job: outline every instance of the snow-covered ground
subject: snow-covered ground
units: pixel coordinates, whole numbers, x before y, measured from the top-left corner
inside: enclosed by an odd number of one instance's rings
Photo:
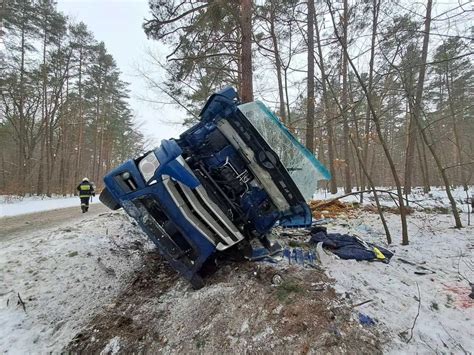
[[[468,280],[474,283],[474,230],[473,226],[458,230],[452,228],[452,219],[449,215],[416,212],[408,218],[410,237],[410,246],[402,246],[399,217],[390,213],[386,216],[392,233],[393,243],[388,248],[396,253],[389,264],[377,262],[361,262],[329,258],[324,267],[335,280],[337,291],[352,300],[354,304],[368,300],[373,300],[362,306],[358,307],[359,311],[375,319],[391,340],[384,349],[386,353],[401,354],[449,353],[460,354],[474,353],[474,300],[469,297],[471,290]],[[377,215],[372,213],[363,213],[357,219],[339,220],[327,227],[329,232],[342,232],[360,235],[367,241],[386,246],[382,225]],[[411,332],[420,305],[419,315]]]
[[[0,353],[33,353],[60,352],[94,315],[114,307],[118,295],[131,283],[132,275],[143,267],[143,249],[148,250],[150,243],[121,211],[84,216],[76,211],[81,220],[66,221],[61,225],[22,234],[18,233],[0,241]],[[386,216],[392,234],[393,244],[388,248],[396,253],[389,264],[374,262],[357,262],[328,257],[322,265],[334,280],[336,289],[346,301],[354,305],[367,300],[371,302],[354,308],[354,314],[360,312],[374,319],[386,342],[385,353],[402,354],[451,353],[458,354],[474,353],[474,300],[468,297],[471,291],[468,280],[474,283],[474,226],[453,230],[452,215],[417,211],[408,216],[410,245],[402,247],[399,216],[387,212]],[[357,234],[367,241],[385,246],[385,238],[378,215],[360,210],[353,218],[340,217],[330,222],[327,231]],[[419,202],[433,207],[445,202],[442,191],[435,191],[431,200]],[[193,291],[182,292],[182,303],[192,305]],[[20,296],[25,305],[24,310],[19,300]],[[463,198],[461,189],[456,198]],[[77,206],[77,196],[71,204]],[[171,308],[176,302],[168,302]],[[466,221],[466,213],[461,217]]]
[[[432,187],[430,192],[426,194],[424,193],[422,188],[417,187],[412,189],[412,193],[407,196],[410,208],[411,207],[418,210],[423,209],[429,209],[450,208],[450,204],[444,188],[436,187]],[[462,187],[453,188],[451,192],[456,201],[458,209],[464,212],[468,212],[468,206],[465,202],[467,197],[474,197],[474,187],[470,186],[466,194]],[[312,197],[317,200],[329,200],[339,196],[345,195],[343,188],[339,188],[337,193],[333,195],[329,192],[323,189],[318,189]],[[378,195],[382,206],[393,207],[397,205],[394,199],[395,195],[391,195],[386,193],[379,193]],[[342,198],[341,201],[345,202],[358,203],[360,199],[359,193]],[[364,204],[371,204],[375,205],[374,199],[372,193],[364,193]],[[377,187],[378,190],[387,190],[396,193],[396,189],[389,189],[385,187]],[[353,189],[353,193],[358,190]]]
[[[75,223],[66,223],[60,227],[42,230],[26,235],[19,235],[7,240],[0,240],[0,353],[6,352],[16,354],[59,352],[92,316],[104,306],[111,302],[129,280],[132,273],[141,266],[141,247],[150,245],[147,238],[134,226],[122,212],[107,212],[94,217],[87,217]],[[136,250],[130,249],[130,245],[137,245]],[[20,297],[25,305],[24,310],[20,302]]]
[[[0,218],[3,217],[13,216],[38,212],[70,207],[75,207],[80,205],[79,197],[75,196],[67,197],[58,196],[49,198],[50,197],[42,197],[36,196],[20,198],[21,197],[14,197],[0,196]],[[92,203],[100,203],[98,197],[93,197]]]

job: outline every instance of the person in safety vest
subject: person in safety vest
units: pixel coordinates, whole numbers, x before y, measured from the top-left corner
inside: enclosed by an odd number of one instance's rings
[[[95,196],[94,186],[90,183],[88,178],[86,176],[82,181],[77,187],[78,192],[79,190],[79,195],[81,203],[81,209],[83,213],[87,212],[89,207],[89,201],[91,197],[91,196]]]

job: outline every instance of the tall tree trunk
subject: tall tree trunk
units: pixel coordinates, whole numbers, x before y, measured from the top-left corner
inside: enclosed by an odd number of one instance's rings
[[[353,170],[355,179],[355,186],[359,191],[363,191],[362,178],[365,177],[364,173],[360,166],[358,162],[359,158],[355,159],[354,149],[350,149],[351,155],[351,166],[353,166]],[[351,109],[350,115],[352,119],[352,123],[354,128],[353,130],[355,135],[355,142],[360,146],[361,139],[360,136],[360,130],[358,122],[357,114],[355,109]],[[355,102],[354,93],[354,89],[350,80],[348,86],[348,97],[350,102]],[[351,141],[354,140],[351,133],[349,133],[349,138]],[[360,195],[362,196],[362,192]]]
[[[43,162],[45,149],[45,139],[44,136],[41,140],[40,156],[39,161],[38,175],[36,193],[38,195],[42,195],[44,192],[44,166]]]
[[[342,96],[341,100],[343,111],[341,112],[343,120],[343,130],[344,136],[343,140],[344,160],[345,158],[344,173],[345,178],[344,181],[344,187],[345,193],[350,193],[352,190],[350,162],[349,139],[348,110],[348,77],[347,58],[346,51],[342,51],[342,80],[343,78]],[[347,49],[348,37],[348,4],[347,0],[344,0],[343,19],[343,34],[342,38],[343,42],[343,47]]]
[[[426,188],[427,185],[429,189],[429,181],[427,167],[425,166],[425,162],[426,158],[424,149],[423,149],[419,146],[423,145],[423,140],[420,145],[420,143],[418,139],[416,145],[419,163],[419,165],[422,177],[423,186],[423,190],[426,194],[427,193]]]
[[[5,189],[7,178],[7,172],[5,162],[4,152],[2,152],[2,186],[1,185],[2,190]]]
[[[24,109],[25,89],[25,81],[24,77],[25,73],[25,63],[26,41],[26,35],[25,22],[26,20],[23,15],[23,21],[21,29],[21,50],[20,73],[20,86],[19,109],[19,144],[18,165],[19,189],[19,194],[25,194],[26,168],[25,152],[26,138],[27,133],[26,130]]]
[[[310,152],[314,153],[314,123],[315,101],[315,93],[314,70],[314,25],[315,11],[314,0],[309,0],[308,3],[307,28],[308,64],[307,77],[307,108],[306,131],[306,147]]]
[[[375,49],[377,36],[378,20],[380,5],[381,0],[373,0],[372,13],[372,22],[371,45],[370,52],[368,86],[368,93],[372,98],[373,90],[373,77],[375,57]],[[368,159],[369,139],[371,130],[371,126],[370,109],[367,104],[365,126],[363,146],[362,159],[366,167],[368,166]],[[365,174],[362,178],[362,189],[364,189],[366,184]],[[363,201],[363,194],[361,194],[361,204]]]
[[[69,111],[69,67],[67,71],[66,84],[66,98],[64,102],[62,99],[62,103],[66,105],[65,113],[61,120],[61,132],[60,137],[61,147],[60,158],[61,156],[59,167],[59,182],[60,192],[64,197],[66,194],[66,186],[67,182],[66,169],[67,163],[66,156],[67,146],[66,144],[68,131],[67,126],[66,118],[69,117],[70,112]]]
[[[101,123],[100,136],[99,155],[98,164],[97,175],[93,181],[97,183],[102,175],[104,159],[104,152],[105,148],[104,146],[105,140],[105,136],[107,120],[107,111],[101,115]],[[111,103],[111,106],[113,106],[113,103]]]
[[[327,90],[326,75],[324,60],[321,43],[318,20],[317,16],[315,16],[315,28],[316,42],[318,50],[318,64],[321,74],[321,81],[323,101],[323,109],[324,115],[326,122],[326,126],[328,138],[328,155],[329,163],[328,161],[329,168],[331,175],[330,186],[330,190],[332,194],[337,194],[337,181],[335,168],[334,163],[335,158],[334,149],[334,132],[332,118],[329,113],[330,104]]]
[[[82,46],[79,53],[78,83],[78,101],[79,105],[78,110],[79,117],[78,124],[78,131],[77,152],[75,166],[74,180],[77,181],[79,180],[79,175],[81,171],[82,167],[82,153],[84,137],[84,124],[83,109],[82,86],[82,80],[83,56],[84,54]]]
[[[359,164],[367,180],[374,195],[374,198],[380,218],[386,235],[387,243],[391,245],[392,241],[391,234],[387,224],[384,216],[382,207],[379,201],[378,194],[376,190],[376,187],[369,173],[361,155],[359,151],[358,147],[352,137],[349,137],[352,143],[359,162]],[[364,190],[362,186],[361,191]]]
[[[405,179],[405,193],[407,194],[411,192],[411,183],[413,172],[414,152],[416,143],[417,131],[416,133],[417,123],[413,120],[419,121],[421,116],[424,84],[426,71],[426,66],[429,38],[429,33],[425,33],[423,43],[421,63],[419,74],[417,79],[417,83],[413,108],[409,126],[407,151],[406,152]],[[425,20],[425,31],[430,31],[431,14],[432,0],[428,0],[427,7],[427,16]]]
[[[271,4],[270,15],[270,33],[272,40],[275,57],[275,65],[277,77],[278,90],[279,96],[279,114],[282,121],[286,126],[286,111],[284,94],[282,78],[282,74],[281,72],[282,66],[278,42],[275,29],[275,12],[274,3],[272,0]]]
[[[251,45],[252,41],[252,0],[241,0],[241,29],[242,35],[241,37],[242,41],[241,45],[242,49],[241,61],[242,71],[242,79],[241,98],[243,102],[249,102],[253,101],[253,84],[252,51]]]
[[[289,103],[289,99],[288,80],[288,71],[287,73],[288,67],[285,67],[284,70],[284,84],[286,103],[287,121],[287,125],[290,129],[291,127],[291,113]]]
[[[430,175],[428,161],[425,146],[425,144],[421,144],[421,149],[423,158],[423,162],[425,167],[425,177],[423,190],[425,194],[430,192],[431,190]],[[421,133],[420,131],[420,135],[421,137]]]
[[[410,113],[409,118],[408,136],[407,143],[405,158],[405,166],[404,189],[404,193],[408,195],[411,193],[413,170],[414,155],[416,143],[417,131],[416,133],[417,127],[415,122],[416,118],[414,118],[414,113]]]
[[[98,158],[98,151],[99,129],[99,123],[100,117],[103,112],[101,114],[100,107],[100,97],[101,93],[97,96],[96,103],[96,114],[95,123],[94,144],[93,150],[92,171],[92,177],[93,181],[96,181],[96,176],[98,176],[99,175],[95,172],[97,171],[99,166],[97,158]]]
[[[468,186],[464,171],[462,155],[461,146],[457,125],[456,111],[454,107],[453,99],[451,90],[452,84],[449,75],[448,68],[447,70],[446,77],[446,87],[448,95],[448,103],[451,114],[452,123],[453,127],[453,133],[456,153],[457,163],[459,166],[459,170],[464,191],[468,191]],[[446,65],[449,69],[449,64]]]
[[[44,123],[44,152],[46,159],[46,194],[50,197],[51,177],[51,143],[52,145],[50,132],[53,130],[48,113],[47,85],[47,76],[46,59],[47,37],[48,33],[46,28],[46,24],[44,24],[43,33],[43,58],[42,83],[43,87],[42,98],[42,119]],[[41,160],[41,164],[44,164],[44,158],[42,155]]]

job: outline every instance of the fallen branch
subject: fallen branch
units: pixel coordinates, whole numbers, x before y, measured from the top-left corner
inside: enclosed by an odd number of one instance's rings
[[[105,271],[107,275],[111,276],[116,277],[116,274],[114,269],[106,266],[102,261],[100,257],[98,257],[97,260],[98,265]]]
[[[407,343],[409,343],[413,337],[413,331],[420,313],[421,303],[421,296],[419,287],[418,283],[416,283],[418,291],[418,308],[417,313],[412,326],[410,330],[410,337],[407,341]]]
[[[351,306],[351,308],[355,308],[371,302],[373,301],[373,299],[369,299],[369,300],[364,301]]]
[[[319,207],[328,205],[338,200],[349,196],[361,194],[366,193],[373,193],[372,189],[368,190],[357,191],[345,194],[334,198],[319,205],[317,206]],[[385,193],[389,194],[392,199],[395,203],[397,207],[399,207],[395,197],[398,197],[398,195],[392,191],[379,189],[375,189],[376,192],[381,193]],[[402,198],[408,203],[416,204],[417,205],[422,208],[424,208],[424,206],[423,206],[416,201],[407,199],[408,198],[404,197]]]
[[[462,250],[461,252],[460,250],[458,261],[457,267],[457,271],[460,277],[469,283],[470,286],[474,285],[473,284],[466,276],[461,273],[460,268],[460,263],[463,256]]]
[[[453,343],[454,343],[456,347],[458,347],[463,351],[465,355],[469,355],[471,353],[468,353],[460,343],[449,333],[442,323],[440,324],[443,329],[449,337]]]
[[[25,303],[22,299],[18,291],[18,300],[17,305],[21,305],[25,313],[26,313],[26,307]]]

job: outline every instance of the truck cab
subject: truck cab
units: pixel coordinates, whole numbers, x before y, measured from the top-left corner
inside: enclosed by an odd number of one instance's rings
[[[109,172],[104,178],[105,187],[100,197],[101,201],[112,209],[123,208],[140,226],[156,245],[169,264],[191,283],[194,288],[201,288],[204,284],[202,276],[205,265],[213,263],[216,257],[230,252],[248,256],[252,239],[259,239],[265,247],[270,247],[266,237],[276,223],[288,227],[303,227],[311,225],[312,217],[307,203],[316,189],[318,181],[331,178],[329,172],[288,130],[262,102],[240,103],[236,91],[230,87],[210,96],[201,113],[199,122],[180,135],[179,139],[163,140],[160,146],[135,159],[126,162]]]

